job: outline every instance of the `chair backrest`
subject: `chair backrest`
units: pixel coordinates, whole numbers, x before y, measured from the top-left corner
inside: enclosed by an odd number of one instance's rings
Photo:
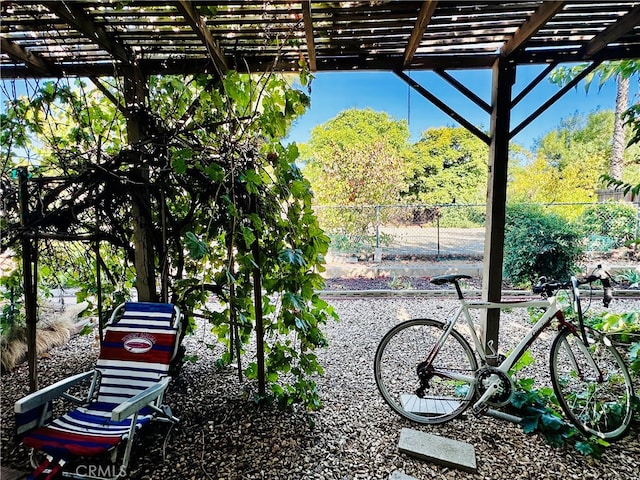
[[[180,313],[177,307],[171,304],[136,302],[128,302],[115,310],[105,329],[104,337],[96,368],[102,374],[96,401],[117,404],[128,399],[157,382],[168,373],[171,361],[177,351],[180,323]]]

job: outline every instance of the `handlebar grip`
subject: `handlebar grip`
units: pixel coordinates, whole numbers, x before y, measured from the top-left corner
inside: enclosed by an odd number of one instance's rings
[[[538,282],[538,283],[534,285],[533,285],[532,289],[533,293],[538,294],[542,294],[545,290],[545,286],[547,282],[547,277],[543,276],[539,277]]]

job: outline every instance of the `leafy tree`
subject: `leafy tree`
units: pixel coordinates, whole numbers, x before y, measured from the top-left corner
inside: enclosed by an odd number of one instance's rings
[[[628,146],[640,144],[640,105],[637,101],[628,108],[628,84],[631,78],[640,71],[640,63],[636,59],[612,62],[604,62],[585,77],[585,90],[588,91],[594,80],[599,78],[599,88],[614,77],[618,84],[616,99],[616,126],[613,139],[614,149],[612,153],[609,172],[603,174],[602,179],[610,186],[622,189],[624,193],[631,192],[633,197],[637,196],[640,191],[640,183],[633,185],[640,180],[640,155],[637,150],[627,161],[627,167],[632,164],[633,172],[625,176],[623,167],[624,161],[620,152],[625,134],[621,126],[622,122],[631,129],[626,141]],[[550,76],[551,81],[562,85],[567,83],[586,68],[588,64],[580,64],[570,68],[561,67],[553,71]]]
[[[372,243],[373,232],[371,228],[376,215],[373,205],[396,204],[406,178],[409,133],[406,121],[395,120],[387,114],[368,110],[349,109],[342,112],[336,117],[313,129],[308,143],[301,146],[302,158],[305,163],[304,174],[310,181],[318,205],[335,205],[345,207],[338,210],[317,208],[317,213],[324,228],[331,232],[334,246],[346,242],[348,249],[368,248]]]
[[[367,109],[362,110],[352,109],[340,112],[338,116],[313,129],[308,144],[301,146],[301,159],[305,162],[304,173],[311,182],[318,204],[343,205],[368,205],[396,203],[404,186],[404,181],[408,151],[409,132],[406,121],[393,119],[388,114]]]
[[[488,146],[463,127],[442,127],[427,129],[422,135],[420,140],[414,146],[414,159],[408,183],[408,190],[404,196],[406,200],[432,204],[461,203],[483,203],[486,196]]]
[[[613,112],[597,111],[585,116],[576,114],[562,120],[558,128],[550,132],[538,141],[535,160],[527,164],[513,167],[510,172],[509,195],[512,201],[530,201],[540,203],[582,202],[592,202],[595,198],[600,178],[608,169],[608,160],[611,155],[611,139],[613,128]],[[637,154],[636,147],[627,150],[626,154],[629,159]],[[580,213],[566,211],[569,216]],[[631,174],[632,169],[626,173]]]

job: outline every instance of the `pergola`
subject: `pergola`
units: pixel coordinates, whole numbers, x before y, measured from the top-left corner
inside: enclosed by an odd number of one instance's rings
[[[499,300],[501,293],[507,171],[509,140],[604,61],[640,58],[640,1],[379,1],[254,1],[228,0],[132,1],[82,0],[44,1],[2,1],[0,36],[0,65],[2,78],[88,77],[100,87],[100,77],[123,76],[127,98],[134,101],[144,94],[145,79],[150,75],[211,73],[221,75],[229,69],[253,73],[270,69],[296,71],[303,57],[312,71],[392,70],[399,78],[490,146],[483,298],[490,301]],[[432,70],[490,115],[490,133],[483,132],[408,75],[411,70]],[[551,98],[539,100],[539,107],[520,123],[512,126],[511,111],[558,64],[587,61],[589,67]],[[491,104],[487,103],[450,74],[455,69],[492,69]],[[512,88],[518,66],[545,65],[538,76],[514,97]],[[498,312],[489,311],[484,330],[486,344],[498,344]],[[137,138],[135,122],[131,119],[129,138]]]

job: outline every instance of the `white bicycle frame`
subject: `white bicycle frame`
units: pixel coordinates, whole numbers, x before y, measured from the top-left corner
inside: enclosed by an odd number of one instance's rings
[[[576,331],[574,326],[567,322],[555,296],[544,299],[536,300],[491,302],[459,299],[460,305],[453,317],[447,324],[444,332],[426,362],[430,363],[435,358],[461,316],[465,319],[476,350],[482,363],[486,363],[487,359],[497,358],[498,354],[491,343],[487,346],[492,351],[488,354],[481,342],[476,331],[470,310],[479,310],[521,308],[533,307],[538,308],[546,308],[545,312],[507,357],[496,368],[507,376],[509,371],[522,355],[537,338],[543,330],[549,326],[554,318],[560,322],[561,326]],[[474,408],[479,408],[496,392],[500,384],[500,379],[494,376],[486,386],[486,390],[479,400],[474,404]],[[475,388],[477,383],[476,377],[448,371],[436,371],[440,375],[470,384]]]

